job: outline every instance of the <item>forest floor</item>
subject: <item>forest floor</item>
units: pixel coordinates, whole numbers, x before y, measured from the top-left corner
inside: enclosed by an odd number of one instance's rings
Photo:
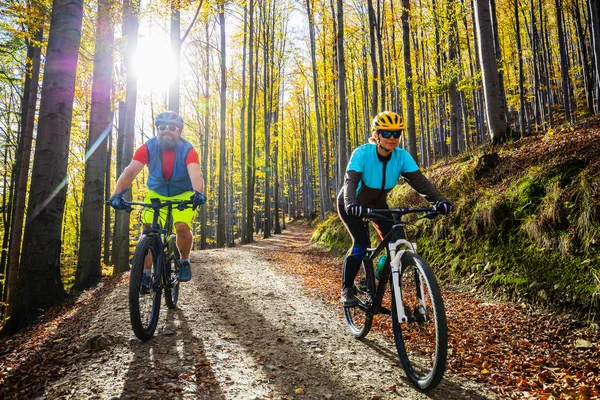
[[[182,285],[178,310],[163,308],[155,337],[144,344],[136,339],[130,328],[127,300],[128,274],[106,279],[95,289],[85,292],[68,305],[47,313],[43,321],[20,333],[0,341],[0,399],[403,399],[487,399],[504,398],[581,399],[600,398],[600,332],[567,317],[532,310],[524,304],[507,303],[480,298],[471,291],[446,288],[443,293],[448,315],[450,347],[447,372],[441,385],[425,395],[411,387],[400,366],[385,318],[377,318],[373,333],[361,341],[353,338],[346,327],[339,299],[340,260],[309,244],[311,229],[299,223],[292,223],[281,235],[234,248],[197,251],[192,253],[193,281]]]

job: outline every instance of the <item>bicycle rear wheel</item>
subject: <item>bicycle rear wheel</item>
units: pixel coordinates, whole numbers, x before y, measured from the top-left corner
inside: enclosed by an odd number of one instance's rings
[[[407,376],[413,385],[422,390],[432,389],[439,384],[445,371],[447,354],[447,322],[441,293],[433,272],[427,262],[418,255],[406,252],[402,258],[402,265],[400,279],[401,298],[404,305],[407,322],[399,323],[396,304],[396,294],[392,283],[392,323],[395,342],[400,359]]]
[[[355,338],[363,338],[368,334],[372,326],[373,316],[369,311],[372,304],[372,296],[375,292],[374,283],[374,274],[371,266],[367,267],[363,261],[355,279],[354,286],[354,292],[359,302],[358,306],[352,307],[345,307],[344,310],[347,324]]]
[[[179,295],[180,284],[178,280],[180,255],[176,243],[176,235],[171,235],[168,241],[167,249],[168,253],[165,268],[167,282],[165,282],[165,299],[168,309],[176,309]]]
[[[130,275],[129,294],[129,302],[130,318],[133,330],[136,336],[142,341],[146,341],[153,337],[159,319],[161,296],[160,289],[155,291],[155,283],[159,281],[159,277],[155,276],[157,259],[156,240],[153,236],[145,236],[138,244],[135,251]],[[149,273],[152,280],[149,282],[147,276],[144,280],[144,269],[146,257],[149,257],[152,261]]]

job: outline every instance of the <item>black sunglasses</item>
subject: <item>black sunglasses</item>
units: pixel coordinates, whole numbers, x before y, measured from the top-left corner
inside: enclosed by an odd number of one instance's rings
[[[401,130],[399,131],[378,131],[379,134],[384,138],[389,139],[393,136],[396,139],[400,138],[401,134],[402,136],[402,132]]]
[[[158,130],[160,131],[164,131],[168,129],[168,130],[172,132],[175,132],[180,129],[179,128],[175,126],[171,125],[164,125],[162,124],[158,126]]]

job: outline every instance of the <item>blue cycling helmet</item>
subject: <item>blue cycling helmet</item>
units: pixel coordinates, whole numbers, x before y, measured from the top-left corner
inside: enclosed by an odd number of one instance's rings
[[[183,119],[176,113],[172,111],[166,111],[157,115],[155,122],[155,126],[157,127],[162,124],[168,125],[172,125],[177,126],[181,131],[184,126]]]

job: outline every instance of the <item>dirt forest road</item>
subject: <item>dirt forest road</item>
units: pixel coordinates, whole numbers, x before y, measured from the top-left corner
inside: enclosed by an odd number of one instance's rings
[[[305,288],[300,276],[282,272],[281,266],[269,259],[286,260],[286,254],[298,254],[308,249],[309,229],[293,224],[283,234],[251,245],[192,253],[193,279],[181,289],[179,309],[170,312],[164,305],[155,338],[145,343],[138,341],[130,329],[127,302],[127,281],[125,277],[113,288],[90,300],[81,311],[84,316],[71,322],[71,327],[53,335],[51,351],[70,348],[53,365],[49,357],[43,358],[44,367],[35,364],[30,384],[23,380],[5,393],[8,398],[21,398],[24,389],[39,387],[34,399],[345,399],[489,399],[497,397],[480,384],[466,383],[448,374],[439,387],[425,395],[414,389],[405,378],[392,343],[373,333],[361,342],[349,334],[339,305],[323,301]],[[28,361],[24,360],[15,367],[25,369]]]

